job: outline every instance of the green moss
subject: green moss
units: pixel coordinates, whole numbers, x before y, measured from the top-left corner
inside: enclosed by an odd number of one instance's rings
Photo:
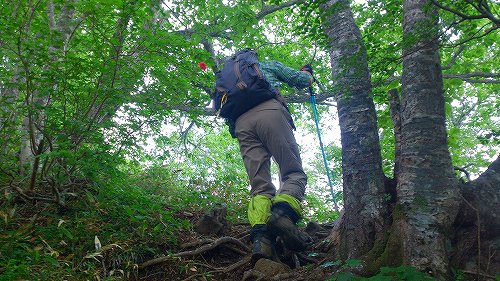
[[[379,269],[381,265],[380,260],[380,258],[383,254],[385,250],[387,243],[389,235],[390,237],[389,233],[387,233],[380,239],[376,240],[373,247],[368,253],[365,260],[367,273],[371,275],[375,274]]]
[[[402,221],[403,217],[402,209],[400,205],[396,205],[393,211],[393,222],[387,233],[381,238],[376,241],[373,247],[367,255],[365,261],[367,266],[366,267],[367,274],[376,274],[381,267],[388,266],[394,267],[402,265],[403,255],[403,247],[401,237],[403,237],[399,231],[400,231],[399,223]]]
[[[392,211],[393,222],[402,220],[404,216],[403,214],[403,210],[401,205],[400,204],[396,204],[398,205],[395,205],[393,212]]]
[[[428,202],[426,198],[424,196],[418,195],[416,197],[415,195],[414,203],[418,206],[423,207],[428,206]]]

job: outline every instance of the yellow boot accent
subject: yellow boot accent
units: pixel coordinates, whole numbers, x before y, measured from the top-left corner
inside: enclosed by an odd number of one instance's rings
[[[288,203],[297,214],[298,214],[299,218],[302,218],[303,209],[302,209],[300,201],[296,198],[288,194],[278,194],[272,199],[272,203],[274,204],[276,203],[283,202]]]
[[[271,212],[271,206],[272,202],[268,197],[261,195],[257,195],[252,197],[249,203],[248,207],[248,211],[247,213],[249,221],[252,227],[258,224],[266,224],[270,216]]]

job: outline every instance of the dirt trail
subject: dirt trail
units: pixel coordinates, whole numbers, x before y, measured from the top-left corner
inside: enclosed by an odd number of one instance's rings
[[[301,253],[297,253],[286,250],[278,237],[276,244],[277,256],[272,260],[261,259],[252,269],[250,262],[252,245],[250,239],[250,226],[246,224],[231,225],[225,220],[225,210],[215,209],[193,220],[194,226],[193,230],[186,231],[179,233],[180,246],[168,255],[146,261],[139,265],[139,274],[137,280],[195,280],[199,281],[212,280],[243,280],[247,281],[260,280],[325,280],[328,275],[328,269],[320,266],[328,259],[326,238],[333,226],[310,223],[301,230],[310,235],[314,242],[312,249]]]

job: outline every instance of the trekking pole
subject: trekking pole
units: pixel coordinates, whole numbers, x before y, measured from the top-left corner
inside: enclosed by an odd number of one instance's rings
[[[319,124],[319,118],[316,106],[316,103],[315,94],[311,85],[309,88],[311,107],[312,105],[313,115],[315,122],[318,137],[325,167],[328,180],[332,197],[334,205],[335,212],[339,212],[339,209],[336,201],[335,194],[333,188],[332,180],[330,176],[330,172],[328,167],[326,155],[322,141]],[[313,76],[313,81],[317,83],[316,79]]]

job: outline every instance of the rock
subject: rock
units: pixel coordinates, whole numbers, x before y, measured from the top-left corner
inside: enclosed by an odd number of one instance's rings
[[[255,267],[254,265],[254,270],[258,271],[265,275],[265,277],[269,278],[273,277],[277,275],[291,272],[291,271],[290,267],[282,263],[277,262],[267,259],[262,258],[256,262]]]
[[[216,207],[206,212],[194,226],[194,229],[197,233],[205,235],[219,235],[223,234],[227,225],[226,215],[227,213],[227,209],[224,205],[220,207]]]

